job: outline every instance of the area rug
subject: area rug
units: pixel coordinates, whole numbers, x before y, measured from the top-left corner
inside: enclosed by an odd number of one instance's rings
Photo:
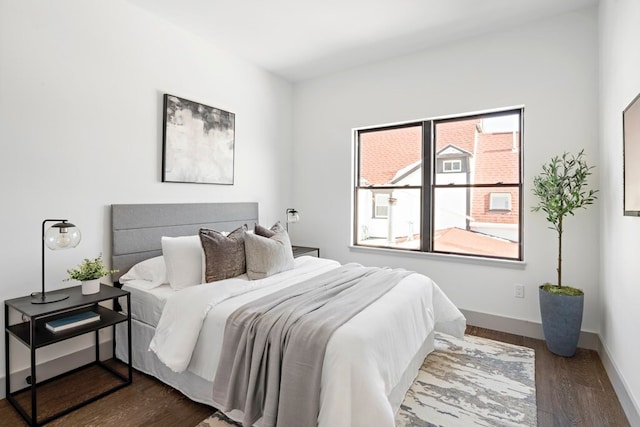
[[[517,426],[537,426],[537,416],[535,386],[535,361],[533,349],[513,345],[474,336],[466,335],[463,341],[446,335],[436,334],[436,349],[425,360],[411,388],[407,393],[396,418],[396,427]],[[215,413],[196,427],[219,427],[240,426],[219,413]]]

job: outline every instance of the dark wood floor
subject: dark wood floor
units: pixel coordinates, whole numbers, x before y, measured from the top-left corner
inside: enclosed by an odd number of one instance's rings
[[[58,427],[81,426],[113,426],[122,427],[145,426],[194,426],[214,412],[213,408],[192,401],[170,387],[149,376],[134,370],[133,383],[105,397],[53,421],[45,425]],[[87,370],[38,387],[38,419],[68,407],[73,398],[83,399],[82,394],[92,396],[111,387],[114,383],[114,377],[99,367],[91,367]],[[28,426],[7,400],[3,398],[0,402],[0,426]],[[27,394],[18,398],[25,407],[30,408],[30,396]],[[124,372],[123,365],[117,362],[119,369]]]
[[[538,415],[538,425],[542,427],[567,426],[604,427],[623,427],[629,425],[597,353],[589,350],[579,349],[575,357],[569,359],[556,356],[548,352],[543,341],[470,326],[466,333],[514,344],[534,348],[536,360],[536,380]],[[212,408],[191,401],[169,387],[146,375],[135,372],[133,384],[52,422],[46,425],[60,426],[194,426],[213,412]],[[42,395],[43,413],[65,403],[73,396],[77,396],[80,386],[90,382],[93,391],[109,386],[110,379],[98,370],[67,378],[62,382],[53,382],[47,391],[43,386]],[[0,426],[22,426],[27,425],[6,400],[0,400]]]
[[[542,427],[569,426],[600,427],[625,427],[629,424],[597,353],[593,350],[579,349],[574,357],[566,358],[554,355],[547,350],[544,341],[475,327],[469,325],[467,333],[517,345],[529,347],[535,349],[536,383],[538,426]]]

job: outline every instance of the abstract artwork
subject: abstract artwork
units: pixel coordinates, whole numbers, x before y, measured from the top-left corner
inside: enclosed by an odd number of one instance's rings
[[[640,216],[640,115],[640,95],[638,95],[627,107],[623,112],[623,135],[624,145],[623,149],[624,167],[624,216]]]
[[[172,95],[164,94],[162,182],[171,182],[221,184],[232,185],[234,180],[235,114]]]

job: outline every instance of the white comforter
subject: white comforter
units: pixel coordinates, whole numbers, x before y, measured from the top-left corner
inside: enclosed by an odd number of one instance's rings
[[[394,426],[394,413],[400,402],[392,404],[387,397],[399,382],[409,363],[427,339],[432,339],[433,329],[462,338],[466,321],[461,313],[429,278],[419,274],[411,274],[393,289],[337,330],[328,343],[323,368],[319,426]],[[250,281],[244,277],[225,280],[212,285],[200,285],[181,290],[167,300],[150,347],[161,361],[177,373],[188,370],[210,381],[214,379],[223,338],[225,321],[228,315],[246,302],[340,266],[336,261],[302,256],[296,260],[296,268],[261,280]]]

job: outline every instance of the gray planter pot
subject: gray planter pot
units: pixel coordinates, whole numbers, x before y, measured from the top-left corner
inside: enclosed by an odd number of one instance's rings
[[[552,353],[566,357],[572,357],[575,353],[580,335],[584,301],[584,295],[576,296],[560,295],[544,291],[541,287],[539,293],[540,310],[544,335],[547,347]]]

